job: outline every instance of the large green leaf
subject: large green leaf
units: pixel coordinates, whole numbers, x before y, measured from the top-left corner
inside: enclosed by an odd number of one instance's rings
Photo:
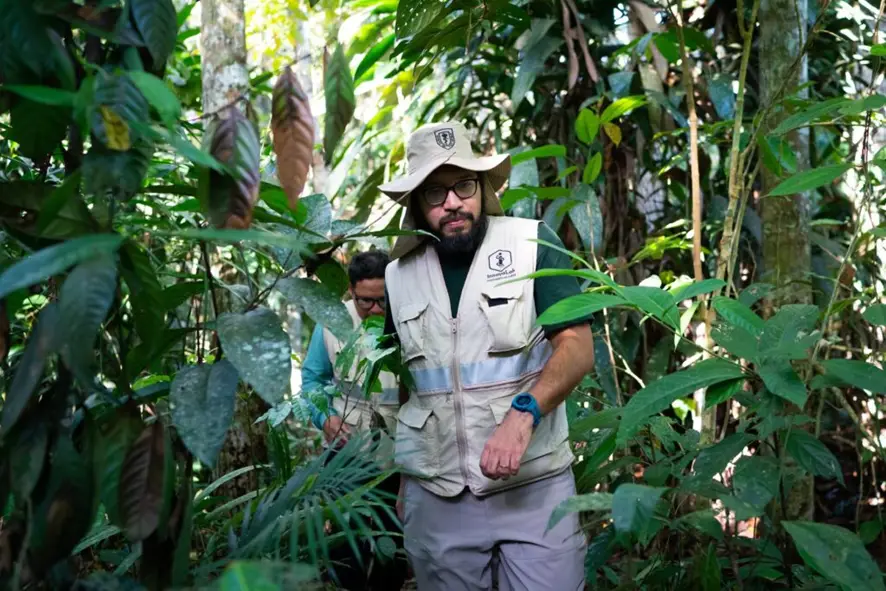
[[[414,36],[433,24],[445,6],[444,2],[437,0],[402,0],[397,5],[395,29],[396,37],[400,39]]]
[[[358,66],[354,74],[354,79],[358,85],[364,77],[379,60],[393,47],[395,39],[395,34],[391,33],[383,38],[368,51]]]
[[[57,40],[57,34],[54,39],[48,21],[42,16],[35,13],[30,3],[5,0],[0,5],[0,79],[12,82],[40,79],[54,74],[53,70],[56,66],[53,62],[57,52],[65,50]]]
[[[267,403],[273,405],[279,403],[289,390],[291,371],[291,348],[288,335],[284,332],[279,317],[268,308],[259,308],[243,314],[224,314],[217,319],[217,330],[226,356],[238,370],[243,380],[250,384]]]
[[[136,329],[141,340],[151,346],[156,342],[165,327],[166,309],[163,288],[158,279],[157,272],[152,264],[147,251],[134,241],[129,241],[121,248],[121,275],[127,286]]]
[[[725,286],[725,282],[719,279],[705,279],[701,281],[694,281],[688,284],[672,289],[670,292],[676,301],[679,302],[706,294],[710,293]]]
[[[572,197],[578,202],[569,210],[569,215],[582,241],[585,250],[599,252],[602,247],[604,231],[602,213],[597,195],[593,188],[588,185],[582,183],[573,188]]]
[[[814,104],[799,112],[787,118],[772,131],[772,135],[782,135],[795,128],[803,126],[812,121],[825,116],[836,112],[839,108],[849,103],[850,99],[842,97],[827,100],[820,103]]]
[[[587,493],[589,494],[576,495],[560,503],[551,514],[547,528],[548,530],[554,527],[568,514],[577,512],[598,511],[607,511],[611,509],[613,504],[613,495],[609,493]]]
[[[674,526],[678,528],[690,527],[707,534],[718,540],[722,540],[724,536],[722,526],[715,516],[711,509],[705,509],[685,515],[674,521]]]
[[[115,255],[104,253],[78,265],[68,276],[61,288],[59,299],[60,342],[62,359],[87,388],[92,386],[92,363],[94,358],[93,349],[97,333],[113,302],[117,286],[117,272]]]
[[[119,507],[119,488],[124,461],[131,446],[143,431],[143,425],[138,413],[133,407],[125,406],[100,418],[96,422],[92,433],[93,441],[92,449],[96,490],[112,524],[122,525],[122,519]]]
[[[9,472],[11,476],[9,485],[12,491],[19,500],[29,499],[43,472],[49,440],[48,424],[35,412],[17,428],[13,437],[5,438],[7,447]]]
[[[630,483],[624,483],[616,489],[612,499],[612,513],[614,529],[620,534],[634,533],[637,537],[643,538],[648,530],[653,518],[656,506],[662,495],[667,489]]]
[[[529,38],[523,50],[522,57],[518,62],[517,73],[512,89],[511,98],[514,108],[518,107],[533,86],[536,78],[543,70],[547,60],[563,43],[562,36],[547,34],[555,21],[551,19],[533,19],[530,28]]]
[[[801,408],[805,406],[807,395],[806,387],[791,365],[789,361],[782,359],[762,359],[755,369],[762,379],[768,390],[772,393],[791,402]]]
[[[685,370],[668,375],[648,385],[633,396],[623,410],[621,423],[618,433],[619,445],[623,445],[635,430],[650,416],[668,408],[674,400],[688,395],[697,390],[720,382],[743,377],[742,369],[737,365],[720,359],[712,358],[700,362]]]
[[[764,321],[748,307],[735,300],[721,296],[713,299],[713,306],[716,311],[725,322],[743,329],[755,337],[759,335],[764,325]]]
[[[858,360],[832,359],[822,363],[827,375],[852,386],[879,394],[886,394],[886,371],[866,362]]]
[[[749,360],[757,359],[757,343],[756,339],[752,334],[740,327],[726,323],[721,323],[712,330],[712,338],[718,345],[733,355],[739,358]]]
[[[775,315],[765,322],[764,326],[759,339],[759,355],[764,358],[769,359],[779,358],[784,359],[806,359],[808,349],[815,344],[819,334],[813,331],[819,315],[818,306],[793,304],[783,306]]]
[[[147,47],[154,61],[154,69],[161,70],[165,65],[166,61],[173,51],[176,43],[178,26],[176,9],[171,0],[130,0],[129,4],[131,8],[133,20]]]
[[[325,113],[324,152],[327,163],[332,161],[335,150],[352,118],[355,108],[354,84],[347,58],[341,45],[336,45],[335,51],[329,59],[325,71],[324,81],[326,109]]]
[[[600,174],[602,169],[603,161],[602,152],[596,152],[589,159],[582,173],[582,183],[588,185],[593,184]]]
[[[806,192],[831,183],[841,176],[853,166],[847,163],[847,164],[825,166],[800,172],[784,180],[769,192],[768,196],[783,196]]]
[[[870,306],[864,311],[863,316],[868,322],[874,325],[886,326],[886,304],[875,304]]]
[[[601,123],[608,123],[629,112],[646,104],[647,100],[645,96],[639,95],[622,97],[606,107],[600,117]]]
[[[126,200],[140,192],[154,154],[154,145],[145,139],[138,139],[128,150],[124,151],[110,149],[98,143],[94,143],[86,154],[83,164],[84,186],[86,192],[103,198],[107,195],[120,199]]]
[[[835,478],[842,484],[844,483],[843,472],[839,462],[830,450],[818,439],[809,433],[804,431],[794,429],[787,436],[786,448],[789,454],[796,460],[799,465],[813,474],[825,478]]]
[[[566,150],[565,146],[558,144],[549,144],[543,146],[523,151],[516,154],[511,157],[511,164],[515,167],[522,162],[532,159],[543,158],[566,157]],[[538,180],[534,182],[522,184],[539,185]]]
[[[48,86],[30,85],[20,85],[6,84],[2,88],[37,103],[54,106],[73,107],[76,94],[73,92]]]
[[[775,496],[778,492],[780,475],[778,462],[774,457],[755,456],[743,457],[736,464],[732,479],[733,490],[736,498],[757,510],[759,516],[765,512],[765,507]]]
[[[728,74],[719,74],[707,77],[708,83],[708,93],[717,115],[723,120],[731,120],[735,114],[736,98],[733,89],[733,78]]]
[[[65,136],[70,118],[70,108],[46,105],[27,99],[22,99],[10,110],[10,122],[11,126],[8,137],[18,143],[21,154],[37,162],[43,161],[47,157],[60,145]]]
[[[290,304],[295,304],[304,309],[306,314],[317,323],[327,328],[339,339],[347,341],[354,329],[353,320],[338,295],[330,288],[312,280],[303,278],[294,278],[278,282],[277,287]]]
[[[588,109],[581,109],[575,122],[575,129],[576,137],[583,143],[589,145],[595,140],[600,126],[600,120],[596,113]]]
[[[4,401],[0,423],[0,429],[4,435],[14,426],[29,402],[34,391],[41,380],[48,356],[58,349],[59,316],[57,303],[52,302],[41,311],[18,366]]]
[[[150,105],[156,109],[162,120],[167,126],[171,126],[181,116],[181,105],[174,92],[160,79],[150,73],[139,71],[132,71],[127,73]]]
[[[604,309],[627,304],[625,300],[619,296],[599,293],[582,293],[559,301],[543,312],[537,319],[537,324],[541,326],[548,326],[583,318]]]
[[[695,478],[702,480],[708,480],[721,473],[734,458],[739,455],[746,446],[754,440],[754,436],[744,433],[736,433],[709,447],[702,449],[695,462],[693,469]]]
[[[236,368],[226,359],[211,365],[202,365],[183,368],[176,374],[171,387],[170,400],[173,423],[186,446],[201,462],[210,467],[214,466],[218,454],[223,446],[227,432],[233,418],[236,394],[239,377]]]
[[[828,524],[800,521],[785,521],[783,525],[792,538],[801,556],[806,564],[834,583],[851,591],[883,591],[886,587],[883,582],[883,575],[858,537],[844,528]]]
[[[658,288],[646,286],[629,286],[620,290],[620,294],[631,304],[635,306],[643,312],[657,319],[675,330],[679,329],[680,320],[675,298],[669,293]]]
[[[156,421],[144,429],[132,445],[126,455],[120,476],[119,497],[118,503],[124,531],[128,539],[133,542],[142,541],[158,528],[164,496],[166,454],[171,452],[167,447],[167,440],[162,421]]]
[[[94,96],[94,106],[91,117],[91,129],[102,144],[111,149],[122,151],[128,150],[142,135],[140,125],[146,122],[149,112],[148,103],[130,77],[123,73],[113,74],[104,73],[95,77]]]

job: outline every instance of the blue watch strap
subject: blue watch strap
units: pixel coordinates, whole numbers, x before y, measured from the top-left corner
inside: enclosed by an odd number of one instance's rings
[[[529,412],[533,417],[533,428],[537,427],[541,420],[542,416],[538,403],[532,394],[525,392],[516,396],[512,401],[511,407],[520,412]]]

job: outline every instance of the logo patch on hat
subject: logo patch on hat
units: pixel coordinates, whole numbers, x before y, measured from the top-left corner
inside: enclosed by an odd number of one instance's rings
[[[455,135],[452,128],[445,128],[434,131],[436,143],[442,148],[447,150],[452,149],[455,145]]]

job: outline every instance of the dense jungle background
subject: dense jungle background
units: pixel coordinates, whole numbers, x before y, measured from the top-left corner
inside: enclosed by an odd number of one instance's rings
[[[886,401],[886,152],[884,6],[861,0],[400,0],[0,0],[0,582],[7,589],[317,589],[329,584],[331,546],[369,541],[376,549],[371,568],[384,568],[395,545],[371,525],[381,497],[372,487],[389,473],[353,442],[330,460],[299,404],[300,365],[313,324],[320,321],[351,344],[380,341],[378,322],[355,333],[341,299],[348,285],[344,265],[354,251],[391,247],[403,211],[376,190],[404,166],[404,136],[420,124],[457,118],[469,126],[477,153],[510,152],[515,166],[502,200],[511,215],[543,219],[563,238],[585,292],[548,311],[548,321],[594,313],[596,369],[568,400],[579,493],[551,517],[579,511],[589,539],[587,582],[596,589],[885,589]],[[382,347],[360,363],[369,389],[379,368],[396,361],[396,351]]]

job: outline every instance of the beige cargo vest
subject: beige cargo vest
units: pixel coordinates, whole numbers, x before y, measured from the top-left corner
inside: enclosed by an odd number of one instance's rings
[[[475,255],[463,290],[456,319],[451,318],[450,302],[436,250],[427,244],[387,266],[386,277],[390,309],[400,341],[403,358],[415,384],[407,403],[399,409],[396,445],[396,461],[406,472],[416,475],[424,488],[441,496],[456,496],[467,486],[477,496],[525,484],[560,472],[572,463],[564,404],[543,418],[533,435],[517,475],[506,480],[493,481],[482,475],[479,464],[484,446],[509,409],[514,396],[533,387],[552,350],[541,329],[535,326],[534,281],[503,282],[535,272],[538,221],[490,216],[487,235]]]
[[[324,326],[323,337],[329,359],[333,367],[335,382],[343,394],[333,398],[332,403],[334,408],[346,423],[359,430],[370,429],[372,412],[377,412],[385,421],[389,433],[394,435],[397,423],[396,417],[399,404],[397,379],[392,373],[383,371],[378,375],[383,391],[374,394],[368,399],[364,396],[361,383],[357,382],[357,364],[365,355],[358,356],[354,365],[345,372],[336,363],[337,357],[348,343],[340,341]],[[344,303],[357,329],[361,326],[362,321],[357,312],[354,301]]]

